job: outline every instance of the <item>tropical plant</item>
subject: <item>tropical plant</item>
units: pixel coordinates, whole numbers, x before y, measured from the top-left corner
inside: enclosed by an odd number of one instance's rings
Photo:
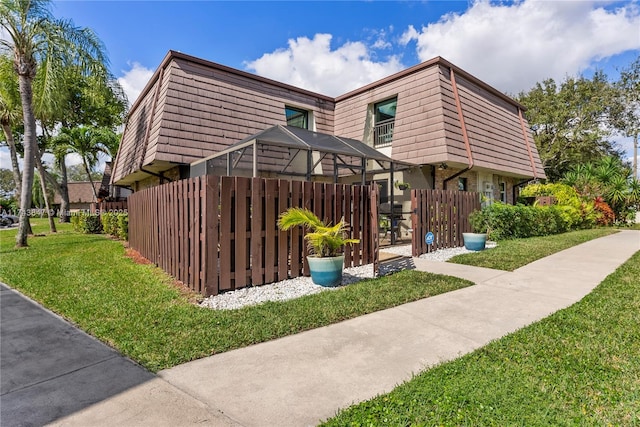
[[[101,154],[112,156],[115,150],[117,150],[118,140],[116,134],[108,128],[90,128],[81,126],[70,129],[66,128],[62,129],[58,136],[53,138],[52,142],[56,147],[56,151],[59,159],[63,159],[67,153],[75,153],[79,155],[82,160],[82,164],[87,177],[90,182],[93,189],[95,199],[97,200],[98,196],[94,183],[94,179],[92,172],[97,164]],[[61,160],[57,160],[61,164]]]
[[[343,247],[348,244],[355,244],[360,243],[358,239],[347,238],[347,229],[348,225],[343,218],[337,223],[333,225],[328,224],[319,219],[314,213],[307,209],[301,208],[290,208],[279,216],[278,223],[278,227],[285,231],[297,226],[303,226],[312,230],[304,235],[307,242],[310,253],[317,257],[330,257],[337,256]]]
[[[607,226],[612,224],[615,220],[615,215],[613,211],[607,203],[599,196],[595,201],[595,209],[597,213],[597,217],[596,222],[599,225]]]
[[[567,224],[567,229],[582,228],[592,226],[595,220],[594,203],[594,198],[586,198],[581,196],[576,189],[564,183],[551,183],[547,184],[535,184],[529,185],[522,189],[520,196],[525,197],[551,196],[555,198],[559,211],[563,218],[563,222]]]
[[[570,169],[562,178],[562,182],[573,187],[580,195],[589,200],[595,200],[599,198],[611,208],[615,214],[617,220],[622,221],[633,211],[637,210],[640,197],[639,182],[631,176],[632,174],[630,168],[615,156],[607,156],[596,162],[577,166]]]
[[[14,69],[18,77],[23,116],[24,134],[24,156],[20,210],[20,224],[16,238],[16,247],[27,246],[27,211],[30,207],[32,186],[34,175],[35,159],[39,154],[37,146],[33,91],[33,82],[39,67],[46,70],[46,78],[43,82],[42,94],[54,91],[56,79],[65,65],[75,64],[87,73],[104,68],[107,61],[102,43],[90,29],[75,27],[71,21],[54,18],[49,10],[50,0],[3,0],[0,4],[0,28],[8,35],[0,40],[0,49],[14,58]]]
[[[17,78],[13,69],[13,62],[6,56],[0,56],[0,122],[6,143],[9,149],[16,195],[16,198],[19,202],[21,191],[21,183],[22,179],[17,156],[17,150],[13,130],[14,126],[21,122],[22,116],[20,101],[20,96]]]

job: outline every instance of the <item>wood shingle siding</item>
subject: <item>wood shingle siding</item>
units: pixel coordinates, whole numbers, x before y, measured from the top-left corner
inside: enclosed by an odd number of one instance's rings
[[[374,123],[373,104],[396,96],[397,104],[392,143],[388,151],[393,159],[420,165],[436,165],[444,162],[461,170],[471,164],[478,168],[521,179],[531,177],[545,178],[544,172],[528,125],[520,121],[519,113],[524,107],[503,94],[441,58],[436,58],[335,98],[325,96],[180,53],[170,51],[132,108],[114,167],[112,182],[121,185],[132,185],[156,174],[172,172],[178,164],[188,164],[214,154],[247,137],[278,124],[286,125],[285,107],[290,106],[311,112],[315,131],[356,139],[373,146]],[[461,125],[463,121],[472,158],[470,160]],[[451,82],[452,71],[456,77],[457,101]],[[462,121],[458,108],[459,101]]]
[[[113,182],[129,186],[134,180],[130,175],[139,170],[141,163],[146,169],[157,172],[160,167],[167,169],[176,163],[187,164],[215,153],[246,137],[276,124],[286,124],[285,106],[289,105],[312,111],[317,132],[332,132],[334,103],[330,98],[175,52],[170,52],[160,66],[165,72],[156,74],[132,109],[121,145],[120,154],[114,168]],[[161,87],[157,90],[159,77],[162,76]],[[148,135],[145,147],[144,134]],[[148,131],[149,120],[153,120]]]

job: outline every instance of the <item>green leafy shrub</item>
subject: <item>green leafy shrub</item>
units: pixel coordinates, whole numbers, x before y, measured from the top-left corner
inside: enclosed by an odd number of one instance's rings
[[[116,214],[112,213],[101,213],[101,220],[104,233],[114,236],[118,236],[118,220]]]
[[[70,217],[70,221],[74,231],[78,232],[82,231],[80,223],[81,223],[81,215],[79,214],[74,214]]]
[[[520,197],[553,196],[556,200],[556,206],[560,207],[560,212],[563,222],[567,224],[568,229],[587,228],[591,227],[595,224],[596,218],[595,206],[593,201],[584,198],[571,186],[561,183],[552,183],[548,184],[531,184],[521,190]]]
[[[128,239],[128,214],[122,213],[115,215],[117,220],[118,230],[118,237],[123,240],[127,241]]]
[[[490,239],[499,240],[543,236],[568,231],[571,227],[563,212],[563,208],[556,206],[541,206],[509,205],[498,202],[484,208],[480,211],[475,211],[470,215],[469,220],[475,232],[487,232]]]
[[[80,218],[81,231],[87,234],[100,234],[102,231],[102,226],[101,221],[99,215],[89,214],[82,214]]]
[[[128,240],[128,214],[124,213],[107,212],[101,214],[101,221],[104,232],[114,237],[124,240]]]

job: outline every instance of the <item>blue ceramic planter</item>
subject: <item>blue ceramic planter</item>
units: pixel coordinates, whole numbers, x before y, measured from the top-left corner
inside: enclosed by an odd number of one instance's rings
[[[476,251],[480,251],[484,249],[486,243],[487,235],[483,233],[463,233],[464,246],[467,250]]]
[[[340,285],[342,282],[342,277],[344,261],[344,255],[333,257],[324,257],[322,258],[309,256],[307,258],[309,265],[312,281],[318,285],[328,287],[334,287]]]

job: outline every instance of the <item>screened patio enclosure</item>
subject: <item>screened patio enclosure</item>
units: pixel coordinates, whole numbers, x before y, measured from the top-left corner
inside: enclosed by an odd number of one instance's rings
[[[394,170],[402,170],[415,166],[394,161],[374,148],[354,139],[340,137],[290,126],[276,125],[246,138],[213,155],[190,164],[190,176],[217,175],[275,178],[285,178],[312,181],[338,182],[360,184],[366,184],[373,175],[387,172],[393,174]]]

